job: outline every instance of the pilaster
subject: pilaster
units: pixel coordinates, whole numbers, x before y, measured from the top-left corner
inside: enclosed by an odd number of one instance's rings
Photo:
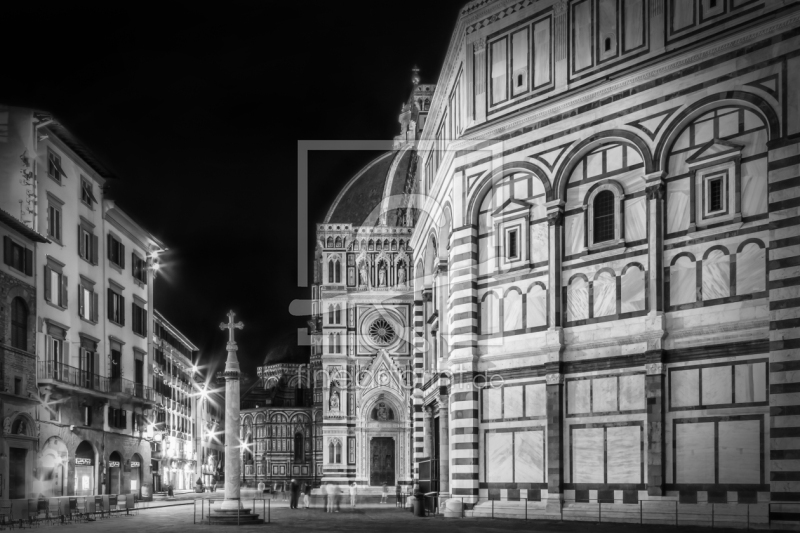
[[[665,413],[664,396],[664,374],[663,349],[646,351],[646,364],[645,389],[646,401],[647,461],[647,491],[650,496],[665,496],[664,486],[665,480],[665,466],[664,417]]]
[[[476,124],[482,123],[486,120],[487,84],[487,73],[486,40],[482,36],[471,44],[473,53],[473,75],[474,93],[468,96],[468,101],[473,99],[474,111],[473,119]]]
[[[546,505],[546,516],[554,518],[560,518],[563,501],[563,405],[563,391],[564,381],[560,362],[547,363],[546,386],[547,443],[547,475],[548,497]]]
[[[564,201],[556,200],[546,204],[547,212],[549,239],[548,262],[549,266],[548,273],[548,327],[552,330],[561,327],[562,314],[561,309],[561,276],[563,229],[563,219]]]
[[[568,70],[569,66],[568,55],[569,23],[568,25],[568,4],[566,0],[560,0],[553,5],[554,14],[554,49],[555,87],[556,91],[564,89],[568,83]]]
[[[444,394],[440,396],[439,407],[439,435],[440,455],[439,478],[440,485],[439,489],[440,497],[440,501],[444,501],[449,496],[450,488],[450,456],[449,449],[450,445],[449,430],[449,395]]]
[[[648,205],[648,268],[648,310],[650,314],[662,314],[664,310],[664,298],[663,289],[664,285],[663,252],[664,226],[664,197],[665,185],[664,178],[666,173],[661,171],[646,175],[646,194]]]

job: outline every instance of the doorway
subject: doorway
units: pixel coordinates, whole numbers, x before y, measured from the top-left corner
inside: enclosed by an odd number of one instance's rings
[[[26,498],[26,462],[28,451],[27,449],[10,447],[9,450],[9,499],[22,499]]]
[[[370,486],[380,486],[384,483],[390,486],[395,486],[395,443],[393,438],[389,437],[373,437],[370,442]]]

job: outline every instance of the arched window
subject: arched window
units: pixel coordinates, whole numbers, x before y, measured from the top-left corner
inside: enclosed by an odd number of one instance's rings
[[[328,267],[328,283],[332,284],[333,282],[334,284],[334,262],[333,260],[329,260]]]
[[[303,434],[299,432],[294,435],[294,462],[304,462]]]
[[[26,304],[22,298],[17,297],[12,300],[11,311],[11,346],[23,350],[27,350],[28,309]]]
[[[337,439],[333,439],[329,445],[329,462],[332,463],[337,464],[341,463],[341,442]]]
[[[335,341],[335,336],[333,333],[329,334],[329,344],[328,342],[329,348],[329,353],[335,353],[336,346]]]
[[[332,237],[328,237],[327,241],[326,242],[326,247],[329,248],[333,248],[334,246],[334,241]]]
[[[338,304],[336,304],[334,312],[334,320],[336,324],[341,324],[341,306]]]
[[[596,195],[593,202],[593,222],[594,236],[593,243],[599,243],[615,239],[615,223],[614,214],[615,200],[613,192],[609,190],[603,190]]]
[[[337,237],[335,241],[335,247],[337,248],[341,248],[342,246],[342,239],[339,237]]]
[[[334,269],[335,273],[335,283],[339,284],[340,282],[341,284],[341,266],[339,261],[335,261]]]

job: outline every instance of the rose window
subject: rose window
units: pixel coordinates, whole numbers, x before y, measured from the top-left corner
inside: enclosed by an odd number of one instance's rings
[[[369,326],[369,334],[371,338],[376,344],[383,345],[387,345],[393,342],[396,336],[393,326],[386,320],[382,318],[378,318]]]

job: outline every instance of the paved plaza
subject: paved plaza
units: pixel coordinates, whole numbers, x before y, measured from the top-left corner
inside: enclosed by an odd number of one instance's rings
[[[235,531],[239,530],[319,531],[377,531],[384,533],[415,531],[443,533],[447,531],[472,532],[507,532],[511,531],[564,532],[580,532],[589,530],[600,533],[624,532],[639,533],[667,533],[676,530],[671,526],[645,526],[608,523],[531,521],[500,519],[446,519],[439,517],[418,518],[403,510],[390,506],[371,505],[358,507],[354,510],[343,506],[340,513],[324,513],[321,509],[291,510],[284,502],[273,502],[270,514],[271,523],[261,525],[229,529]],[[153,507],[141,510],[135,516],[118,516],[110,519],[53,526],[43,526],[43,529],[93,533],[112,531],[116,533],[138,533],[145,530],[149,533],[190,531],[194,533],[219,531],[221,526],[194,524],[192,514],[195,508],[191,503],[179,502],[153,502]],[[709,528],[683,527],[682,532],[709,532]],[[199,523],[200,506],[199,501],[196,509]],[[715,529],[714,531],[736,531],[731,529]],[[167,507],[154,508],[156,505],[171,505]]]

